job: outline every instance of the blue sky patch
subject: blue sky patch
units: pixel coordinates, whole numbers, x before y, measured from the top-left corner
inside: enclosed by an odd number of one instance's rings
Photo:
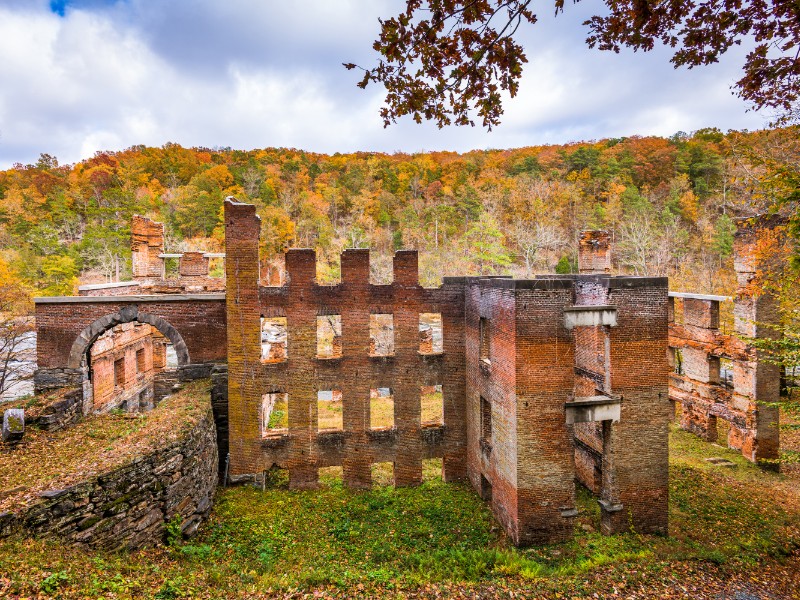
[[[67,0],[50,0],[50,8],[52,12],[59,15],[63,17],[65,14],[66,5],[70,2]]]

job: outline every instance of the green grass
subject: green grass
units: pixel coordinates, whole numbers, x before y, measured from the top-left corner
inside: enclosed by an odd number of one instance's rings
[[[510,547],[487,507],[467,485],[444,484],[438,476],[439,461],[426,461],[424,485],[410,490],[379,486],[367,492],[343,489],[339,471],[330,468],[321,473],[322,487],[316,491],[289,491],[283,478],[273,477],[265,491],[247,486],[220,490],[211,518],[193,541],[134,553],[87,552],[48,541],[13,538],[0,542],[0,588],[0,594],[33,595],[45,586],[67,597],[231,597],[317,589],[346,596],[363,594],[384,595],[407,589],[471,595],[476,590],[524,590],[526,595],[586,597],[613,589],[661,590],[661,597],[684,597],[682,588],[699,579],[707,590],[767,569],[799,564],[800,524],[796,480],[756,468],[733,452],[701,442],[689,434],[677,431],[671,433],[670,536],[600,535],[598,506],[590,494],[579,487],[576,537],[567,543],[524,549]],[[723,456],[737,463],[737,468],[717,468],[702,460],[710,456]],[[390,465],[375,467],[376,482],[391,481]],[[771,586],[782,583],[773,576]]]

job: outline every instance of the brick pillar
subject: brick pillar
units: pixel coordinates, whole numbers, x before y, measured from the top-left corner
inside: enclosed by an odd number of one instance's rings
[[[608,274],[611,270],[611,254],[610,249],[611,237],[609,232],[601,230],[591,230],[582,232],[579,242],[579,273],[584,274]]]
[[[164,250],[164,225],[142,216],[134,215],[131,224],[131,242],[133,279],[164,278],[164,260],[158,257]]]
[[[258,416],[261,394],[259,379],[261,347],[260,334],[260,307],[258,291],[259,265],[258,247],[260,228],[260,219],[256,214],[254,206],[240,203],[229,197],[224,206],[226,249],[226,271],[227,283],[226,296],[229,379],[228,395],[229,409],[229,448],[231,456],[229,472],[231,476],[254,474],[259,470],[261,436]]]
[[[572,304],[573,286],[570,280],[535,280],[528,282],[518,282],[515,297],[515,323],[516,337],[514,341],[516,387],[514,424],[516,429],[508,432],[516,438],[511,447],[516,447],[516,486],[517,500],[515,545],[548,543],[570,539],[573,534],[574,517],[578,514],[575,507],[575,477],[573,435],[570,427],[566,425],[565,404],[574,388],[574,349],[570,333],[564,323],[564,308]],[[491,370],[502,369],[507,357],[492,358]],[[500,481],[493,481],[493,495],[497,495]],[[499,479],[503,469],[499,463],[495,479]],[[493,454],[503,449],[495,443]],[[503,460],[498,453],[496,460]]]
[[[735,333],[741,336],[755,338],[778,338],[781,334],[768,325],[779,322],[778,303],[774,296],[763,289],[758,280],[758,273],[770,271],[769,257],[760,249],[779,239],[782,234],[776,228],[780,223],[776,221],[741,219],[737,223],[737,229],[734,241],[734,262],[737,278],[737,292],[734,303]],[[764,459],[776,459],[779,455],[779,409],[763,404],[777,402],[780,397],[780,369],[778,365],[767,363],[760,351],[752,350],[753,359],[749,361],[734,361],[734,407],[744,411],[747,421],[741,442],[742,454],[754,463]]]
[[[395,409],[395,425],[397,429],[397,451],[394,472],[396,486],[410,486],[419,485],[422,481],[422,446],[420,434],[421,414],[421,382],[415,378],[399,377],[395,381],[394,395]],[[418,256],[416,251],[399,251],[394,255],[393,268],[394,278],[393,285],[395,297],[394,327],[396,360],[402,365],[418,360],[419,334],[419,314],[416,309],[415,292],[419,285],[418,272]]]
[[[317,412],[317,388],[313,378],[308,375],[314,372],[316,367],[317,327],[316,310],[308,300],[314,289],[316,274],[316,253],[309,249],[289,249],[286,254],[286,265],[289,302],[293,307],[287,322],[287,346],[289,359],[288,386],[289,397],[288,410],[288,424],[291,442],[287,463],[289,474],[289,484],[292,489],[315,488],[318,483],[318,470],[316,454]]]
[[[371,488],[371,459],[369,451],[367,433],[370,415],[370,359],[368,355],[369,343],[369,274],[370,270],[369,249],[348,249],[341,254],[342,296],[348,300],[342,306],[342,353],[346,360],[357,363],[355,377],[343,379],[341,384],[343,396],[343,422],[346,438],[346,450],[343,461],[343,480],[345,485],[354,488]]]
[[[640,533],[666,533],[668,524],[668,425],[670,421],[670,405],[668,397],[667,318],[668,279],[664,278],[644,278],[620,277],[609,280],[609,303],[617,307],[617,326],[610,328],[610,355],[611,393],[622,397],[620,421],[604,428],[604,487],[607,498],[601,503],[603,533],[615,533],[632,527]]]
[[[465,356],[465,278],[445,278],[442,289],[447,291],[449,301],[442,308],[443,363],[444,367],[442,385],[444,409],[445,437],[449,440],[460,441],[453,451],[445,453],[443,457],[443,478],[446,482],[467,480],[466,440],[467,436]]]

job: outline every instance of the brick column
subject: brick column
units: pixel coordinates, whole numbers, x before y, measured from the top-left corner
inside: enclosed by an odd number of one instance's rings
[[[288,407],[288,424],[291,442],[287,463],[289,474],[289,484],[292,489],[315,488],[318,482],[318,469],[316,457],[317,405],[317,387],[313,376],[316,366],[317,334],[317,315],[314,307],[308,300],[314,290],[316,273],[316,256],[313,249],[289,249],[286,254],[286,266],[289,303],[292,308],[287,317],[288,385],[289,398]]]
[[[397,377],[394,390],[395,414],[395,425],[397,429],[397,451],[394,472],[396,486],[420,485],[422,478],[421,414],[421,393],[420,382],[414,378]],[[395,298],[394,327],[396,360],[401,364],[418,360],[418,324],[419,314],[415,302],[416,290],[419,286],[418,273],[418,256],[416,251],[399,251],[394,256],[393,267],[394,279],[393,286]]]
[[[774,229],[779,222],[743,220],[738,220],[734,243],[734,262],[738,286],[734,306],[735,330],[737,335],[754,338],[778,338],[781,334],[768,325],[779,322],[777,299],[760,286],[757,273],[770,270],[769,256],[761,256],[758,249],[759,241],[763,247],[773,238],[779,235]],[[779,455],[779,408],[763,404],[777,402],[780,397],[780,367],[765,361],[762,352],[753,349],[751,361],[734,361],[734,384],[733,407],[746,413],[746,429],[741,432],[741,439],[734,442],[735,447],[741,444],[742,454],[754,463],[764,459],[776,459]]]
[[[666,533],[668,524],[668,426],[670,419],[670,405],[668,397],[667,321],[668,278],[619,277],[610,280],[609,303],[617,307],[617,327],[610,327],[610,354],[611,392],[622,397],[620,422],[604,426],[604,451],[603,470],[605,497],[601,503],[603,533],[616,533],[632,527],[640,533]]]
[[[236,202],[232,197],[225,200],[226,273],[227,281],[226,297],[229,380],[228,394],[229,410],[229,448],[231,456],[229,472],[231,476],[254,474],[259,470],[261,433],[259,429],[258,413],[261,394],[259,378],[261,348],[260,341],[260,308],[258,292],[259,264],[258,248],[260,221],[254,206]]]
[[[344,377],[341,382],[343,401],[343,422],[346,438],[346,450],[343,461],[343,481],[349,488],[371,488],[371,465],[367,434],[370,414],[369,345],[369,273],[370,269],[369,249],[348,249],[341,254],[342,298],[346,299],[342,306],[342,358],[356,367],[356,377]]]

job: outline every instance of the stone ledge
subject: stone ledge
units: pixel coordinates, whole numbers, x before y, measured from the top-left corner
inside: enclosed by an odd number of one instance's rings
[[[201,301],[215,301],[224,302],[226,295],[223,293],[209,293],[207,294],[167,294],[159,295],[155,294],[137,295],[102,296],[70,296],[36,297],[33,299],[35,304],[60,304],[115,303],[149,303],[172,302]]]

